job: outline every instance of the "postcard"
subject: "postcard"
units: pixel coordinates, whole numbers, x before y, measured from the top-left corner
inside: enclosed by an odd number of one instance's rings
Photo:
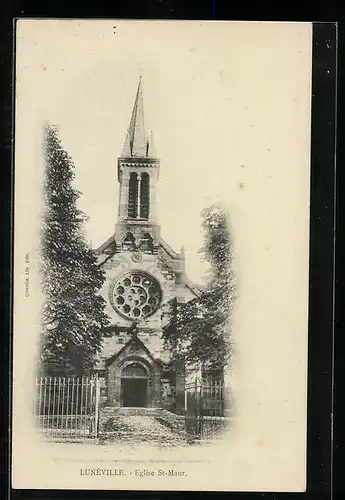
[[[153,21],[53,19],[18,19],[15,26],[14,290],[12,487],[27,489],[254,491],[304,491],[306,486],[306,450],[311,92],[312,23],[286,22]]]

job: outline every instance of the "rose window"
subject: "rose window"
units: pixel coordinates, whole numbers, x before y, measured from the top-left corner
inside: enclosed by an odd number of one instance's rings
[[[115,309],[119,314],[126,318],[135,320],[148,317],[158,310],[162,296],[160,287],[157,280],[151,276],[141,271],[134,271],[123,275],[115,282],[112,293],[112,302]]]

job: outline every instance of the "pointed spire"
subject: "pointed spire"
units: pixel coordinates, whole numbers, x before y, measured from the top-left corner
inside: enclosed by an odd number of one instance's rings
[[[153,133],[151,129],[150,134],[150,138],[147,144],[147,157],[152,158],[157,158],[154,142],[153,137]]]
[[[143,102],[142,79],[141,75],[140,75],[138,87],[136,95],[132,114],[124,146],[121,157],[136,157],[140,158],[153,157],[153,150],[151,145],[151,140],[148,141],[145,130]]]

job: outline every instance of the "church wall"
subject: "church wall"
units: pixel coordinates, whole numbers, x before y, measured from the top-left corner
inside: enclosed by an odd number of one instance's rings
[[[142,262],[133,262],[132,258],[133,252],[114,253],[102,266],[106,274],[106,280],[100,292],[106,302],[106,312],[111,320],[111,325],[119,327],[114,330],[110,337],[104,339],[103,348],[99,358],[98,369],[103,370],[104,375],[101,379],[101,404],[106,405],[120,405],[119,399],[120,381],[118,373],[115,367],[107,366],[109,359],[119,353],[132,337],[126,330],[133,323],[118,314],[111,305],[110,292],[113,282],[122,274],[132,270],[144,271],[150,274],[158,280],[162,291],[162,300],[161,305],[153,315],[145,319],[141,319],[138,324],[138,337],[147,348],[154,359],[161,362],[161,368],[158,374],[156,371],[151,388],[150,405],[164,408],[171,411],[176,411],[176,401],[180,400],[177,406],[183,407],[184,401],[184,378],[183,374],[168,370],[164,367],[171,359],[171,353],[165,349],[162,337],[162,327],[169,321],[171,312],[169,301],[189,292],[184,285],[177,284],[172,274],[172,279],[167,279],[161,272],[158,256],[153,254],[142,254]]]
[[[105,262],[102,267],[106,274],[106,279],[100,292],[107,303],[106,312],[111,320],[111,324],[117,324],[118,326],[129,327],[132,323],[128,320],[121,317],[113,308],[110,301],[110,290],[112,282],[119,276],[124,273],[132,270],[136,270],[146,272],[150,274],[158,280],[162,290],[162,307],[150,317],[140,320],[140,326],[144,328],[151,328],[161,330],[164,323],[162,320],[162,308],[171,300],[176,296],[177,291],[177,287],[174,280],[167,280],[162,274],[157,263],[157,255],[142,254],[143,258],[142,262],[133,262],[132,257],[132,252],[123,252],[121,253],[116,253]]]

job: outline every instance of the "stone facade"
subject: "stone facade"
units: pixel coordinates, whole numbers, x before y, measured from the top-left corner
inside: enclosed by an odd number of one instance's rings
[[[142,85],[140,80],[122,155],[118,158],[119,204],[118,218],[114,233],[97,251],[100,266],[105,270],[106,279],[100,293],[106,301],[106,311],[110,319],[110,337],[104,339],[104,346],[99,358],[97,368],[102,383],[101,401],[104,406],[162,408],[179,413],[184,410],[184,368],[176,365],[171,352],[163,348],[162,329],[174,313],[176,303],[188,301],[198,295],[199,291],[188,279],[185,272],[185,252],[177,253],[161,238],[157,216],[156,193],[158,186],[160,162],[153,147],[152,136],[148,139],[144,127]]]

